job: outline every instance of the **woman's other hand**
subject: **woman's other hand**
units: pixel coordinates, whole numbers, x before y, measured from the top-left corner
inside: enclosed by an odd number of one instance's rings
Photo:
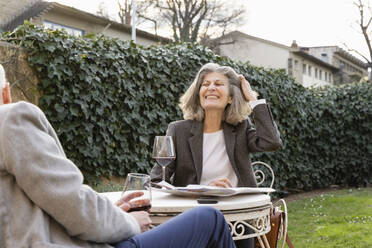
[[[240,74],[239,77],[241,81],[241,87],[243,92],[244,98],[245,96],[246,101],[252,101],[257,100],[258,94],[257,92],[253,91],[251,87],[249,82],[246,80],[244,76]]]
[[[212,181],[208,183],[208,186],[215,186],[223,188],[227,188],[232,187],[232,185],[230,181],[226,178],[221,178],[223,179],[217,179]]]

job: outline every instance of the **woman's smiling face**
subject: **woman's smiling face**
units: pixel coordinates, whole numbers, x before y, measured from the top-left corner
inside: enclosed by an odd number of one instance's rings
[[[231,97],[229,91],[229,85],[228,78],[224,75],[220,73],[216,72],[212,72],[205,75],[199,91],[200,104],[205,111],[212,110],[221,110],[223,112],[227,104],[231,102]]]

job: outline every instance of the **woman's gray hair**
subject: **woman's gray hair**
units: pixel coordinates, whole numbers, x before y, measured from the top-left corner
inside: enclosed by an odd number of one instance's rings
[[[208,63],[201,67],[193,82],[181,98],[179,106],[183,112],[184,119],[188,119],[192,120],[203,121],[205,114],[200,102],[199,93],[201,86],[205,76],[210,73],[215,72],[222,74],[228,78],[229,86],[229,92],[232,99],[232,103],[227,105],[224,112],[223,121],[235,125],[244,120],[248,118],[249,114],[251,113],[251,109],[249,105],[244,98],[241,88],[241,81],[236,72],[231,67],[227,66],[221,66],[217,64],[213,63]]]

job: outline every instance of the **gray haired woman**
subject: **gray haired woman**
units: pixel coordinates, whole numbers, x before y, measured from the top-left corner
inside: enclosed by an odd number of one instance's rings
[[[199,70],[194,81],[180,100],[180,106],[183,112],[185,120],[176,121],[169,124],[167,134],[173,137],[176,151],[176,160],[166,168],[166,181],[176,186],[186,186],[190,184],[198,184],[225,187],[234,187],[238,186],[257,187],[251,164],[250,153],[254,152],[273,151],[279,149],[281,145],[280,135],[269,108],[264,99],[257,100],[257,93],[251,89],[249,82],[242,75],[238,75],[231,67],[223,66],[213,63],[207,63]],[[162,177],[162,171],[160,165],[155,165],[151,172],[152,181],[160,181]],[[251,113],[255,126],[254,128],[249,118]]]
[[[176,160],[167,167],[165,180],[176,186],[186,186],[190,184],[198,184],[223,187],[234,187],[238,186],[257,187],[250,159],[250,153],[254,152],[273,151],[279,149],[281,145],[280,135],[269,108],[264,99],[257,100],[258,94],[252,90],[250,85],[243,75],[238,75],[231,67],[208,63],[201,68],[192,84],[180,100],[180,106],[183,112],[185,120],[169,123],[167,134],[173,137],[176,151]],[[153,181],[160,181],[162,177],[161,166],[157,165],[152,169],[151,176]],[[254,246],[253,239],[238,240],[236,244],[238,248],[250,248]],[[254,128],[248,117],[252,112],[255,128]]]

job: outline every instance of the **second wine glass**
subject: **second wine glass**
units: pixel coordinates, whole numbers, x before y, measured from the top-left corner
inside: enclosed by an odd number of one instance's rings
[[[134,193],[138,193],[143,194],[137,197],[130,201],[131,208],[127,211],[129,212],[136,211],[148,211],[151,207],[151,203],[152,195],[151,197],[150,177],[149,175],[137,173],[129,173],[126,178],[122,194],[122,197],[128,196]]]
[[[172,136],[156,136],[154,142],[153,149],[152,158],[156,160],[156,161],[162,168],[162,180],[165,181],[165,167],[169,165],[176,157]]]

